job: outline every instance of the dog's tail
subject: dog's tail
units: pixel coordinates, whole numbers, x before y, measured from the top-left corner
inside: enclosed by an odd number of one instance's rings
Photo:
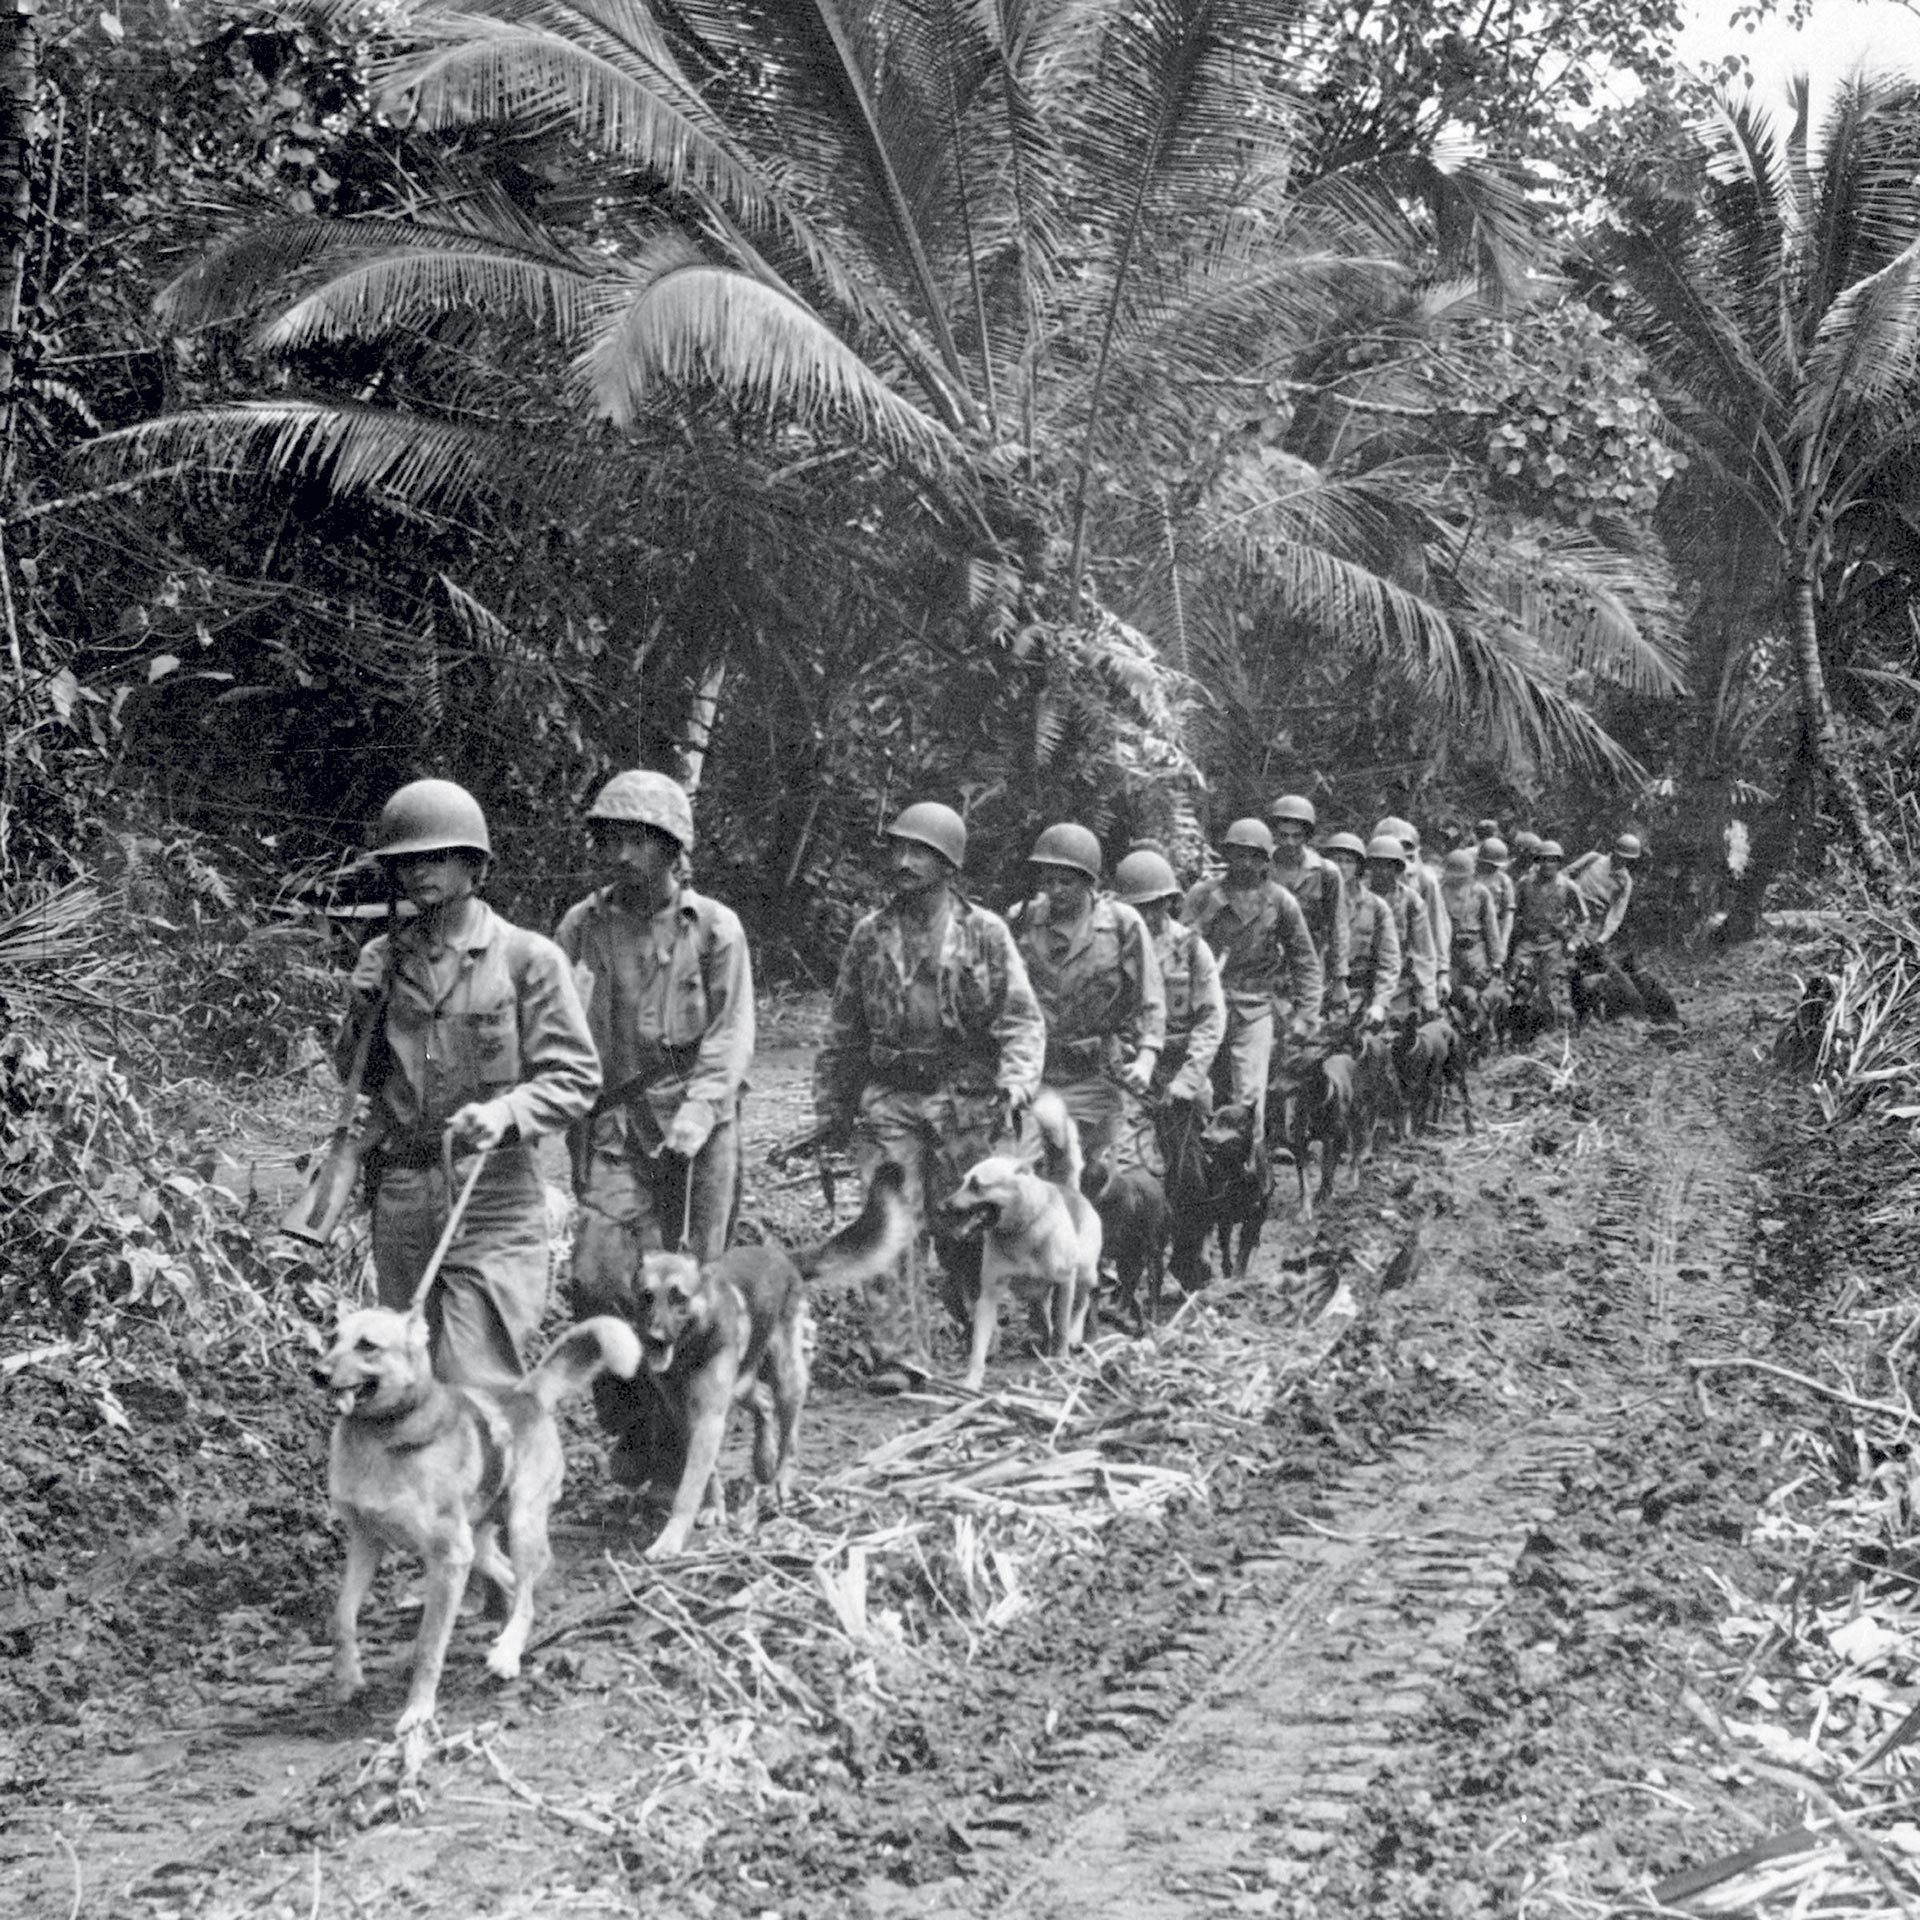
[[[1062,1188],[1078,1190],[1084,1171],[1084,1157],[1077,1126],[1059,1094],[1051,1089],[1043,1088],[1035,1095],[1029,1111],[1037,1136],[1036,1166],[1042,1177]]]
[[[795,1263],[808,1281],[823,1278],[837,1285],[859,1285],[891,1269],[908,1250],[919,1227],[905,1193],[905,1171],[895,1162],[883,1162],[872,1176],[861,1212],[846,1226],[821,1245],[795,1253]]]
[[[631,1327],[615,1316],[602,1315],[583,1320],[560,1335],[518,1385],[517,1391],[528,1396],[549,1413],[568,1394],[581,1390],[604,1371],[629,1379],[638,1371],[642,1358],[639,1339]]]

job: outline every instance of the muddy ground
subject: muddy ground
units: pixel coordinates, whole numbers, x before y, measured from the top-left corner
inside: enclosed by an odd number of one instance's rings
[[[1690,1024],[1678,1037],[1614,1027],[1492,1062],[1477,1080],[1479,1122],[1386,1156],[1309,1228],[1279,1213],[1246,1282],[1216,1285],[1146,1343],[1110,1335],[1066,1371],[1011,1356],[979,1404],[948,1393],[877,1403],[846,1379],[847,1303],[828,1299],[800,1510],[743,1523],[664,1570],[640,1562],[652,1522],[606,1482],[590,1420],[568,1416],[569,1481],[527,1677],[503,1689],[485,1678],[477,1619],[458,1629],[432,1742],[393,1742],[412,1578],[387,1574],[369,1606],[371,1698],[340,1709],[326,1692],[326,1620],[340,1561],[321,1498],[327,1413],[293,1342],[200,1360],[177,1348],[34,1355],[34,1329],[0,1339],[0,1845],[0,1912],[42,1915],[1123,1915],[1273,1913],[1426,1916],[1625,1910],[1661,1880],[1795,1824],[1791,1785],[1733,1748],[1725,1720],[1764,1676],[1763,1654],[1725,1634],[1740,1597],[1847,1583],[1851,1569],[1801,1564],[1762,1519],[1792,1500],[1822,1414],[1777,1378],[1703,1357],[1808,1365],[1836,1292],[1910,1259],[1897,1226],[1866,1230],[1858,1183],[1883,1191],[1889,1170],[1835,1164],[1810,1097],[1772,1064],[1767,1041],[1791,999],[1791,955],[1770,947],[1725,961],[1670,963]],[[750,1122],[759,1149],[805,1122],[803,1050],[764,1059]],[[760,1170],[754,1204],[778,1232],[808,1238],[827,1224],[811,1174]]]

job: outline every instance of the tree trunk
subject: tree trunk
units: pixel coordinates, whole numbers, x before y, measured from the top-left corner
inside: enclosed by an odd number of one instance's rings
[[[15,386],[22,294],[32,218],[29,139],[37,94],[37,38],[34,23],[38,0],[0,0],[0,518],[11,512],[15,458]]]
[[[1875,829],[1860,780],[1851,762],[1829,694],[1820,644],[1814,572],[1810,557],[1800,557],[1791,585],[1793,644],[1805,748],[1830,788],[1845,831],[1869,881],[1878,890],[1892,877],[1892,857],[1887,842]]]
[[[725,661],[714,663],[703,675],[691,703],[679,744],[683,784],[690,798],[697,794],[702,780],[705,759],[717,717],[719,703],[727,673]]]

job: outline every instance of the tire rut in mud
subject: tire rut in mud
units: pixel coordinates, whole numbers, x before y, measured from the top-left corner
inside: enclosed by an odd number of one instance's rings
[[[1473,1166],[1467,1142],[1450,1144],[1436,1185],[1486,1183],[1505,1157],[1558,1160],[1556,1216],[1581,1226],[1559,1272],[1495,1318],[1483,1340],[1510,1408],[1502,1418],[1459,1418],[1443,1432],[1399,1442],[1386,1460],[1350,1469],[1321,1499],[1307,1532],[1278,1538],[1241,1567],[1245,1582],[1226,1611],[1203,1623],[1110,1696],[1086,1732],[1057,1744],[1042,1763],[1081,1796],[1078,1812],[1014,1810],[973,1836],[1003,1843],[1003,1860],[975,1859],[967,1890],[948,1911],[1048,1920],[1181,1914],[1300,1884],[1355,1814],[1384,1765],[1416,1740],[1476,1628],[1497,1609],[1531,1539],[1552,1524],[1564,1493],[1634,1404],[1686,1388],[1681,1351],[1732,1327],[1743,1299],[1739,1260],[1747,1198],[1736,1131],[1698,1071],[1646,1063],[1610,1039],[1602,1069],[1605,1122],[1578,1096],[1564,1132],[1543,1134],[1526,1108],[1492,1161]],[[1458,1237],[1437,1262],[1441,1285],[1461,1286],[1479,1241]]]

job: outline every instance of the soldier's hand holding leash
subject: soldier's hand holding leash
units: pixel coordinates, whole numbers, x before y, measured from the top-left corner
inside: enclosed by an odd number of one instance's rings
[[[1143,1096],[1149,1091],[1157,1061],[1157,1055],[1151,1051],[1143,1051],[1122,1068],[1119,1076],[1120,1082],[1126,1089],[1138,1096]]]
[[[447,1132],[455,1149],[468,1152],[486,1153],[503,1144],[516,1129],[511,1110],[504,1101],[493,1100],[481,1102],[470,1102],[456,1110],[447,1122]]]
[[[1002,1086],[996,1092],[997,1107],[993,1130],[993,1135],[1017,1135],[1022,1117],[1030,1102],[1030,1095],[1022,1089]]]

